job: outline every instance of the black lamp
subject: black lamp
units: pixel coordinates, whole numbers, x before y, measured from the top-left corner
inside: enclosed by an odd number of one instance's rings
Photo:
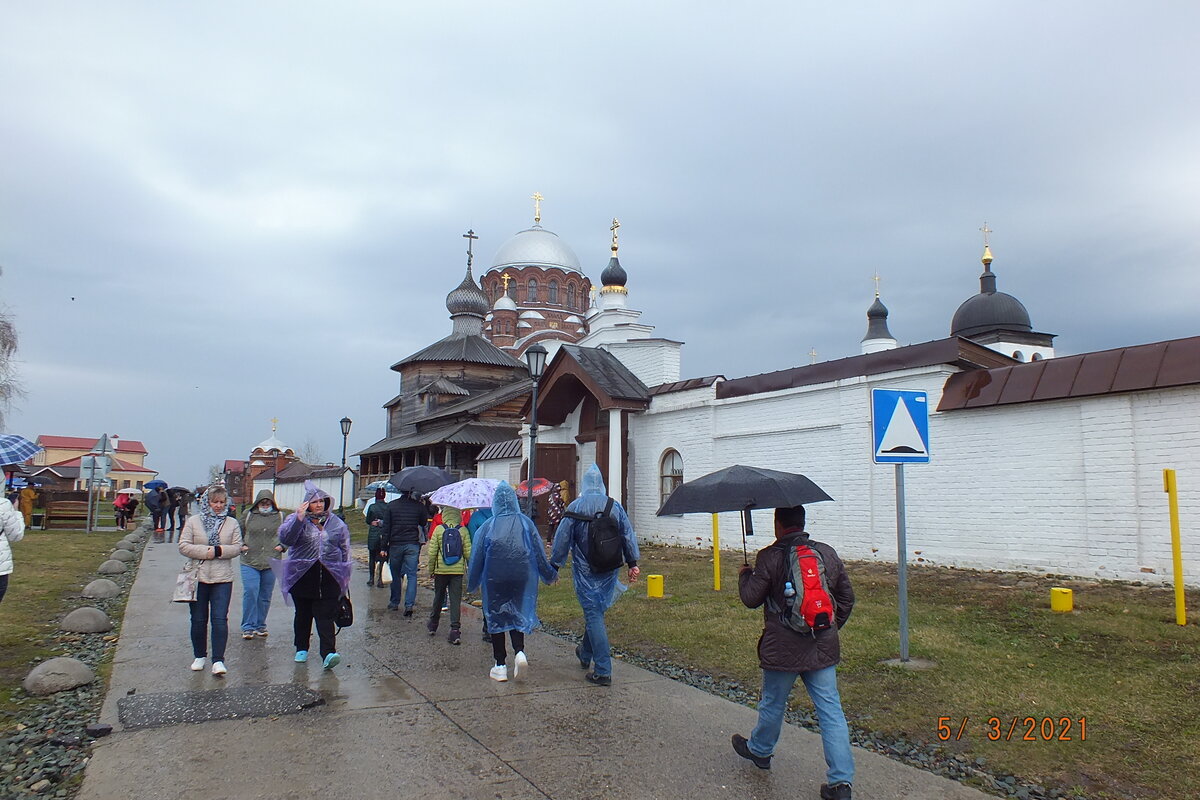
[[[538,387],[545,370],[548,352],[541,344],[536,343],[525,351],[525,357],[530,376],[533,382],[531,402],[530,429],[530,441],[531,445],[529,457],[527,516],[533,517],[534,504],[533,491],[533,483],[536,478],[536,454],[538,427],[537,416],[537,409]]]
[[[352,420],[347,417],[343,417],[339,422],[343,438],[343,447],[341,463],[342,471],[339,477],[339,512],[342,507],[344,500],[344,472],[346,463],[348,436],[352,425]]]

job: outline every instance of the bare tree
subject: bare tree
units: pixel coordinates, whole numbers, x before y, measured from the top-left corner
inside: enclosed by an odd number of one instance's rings
[[[11,317],[4,308],[0,308],[0,429],[3,429],[5,414],[11,407],[12,401],[24,394],[18,380],[13,359],[18,346],[18,337],[16,328]],[[0,266],[0,275],[4,272]]]
[[[208,486],[223,484],[224,473],[221,466],[215,464],[208,467]]]
[[[315,439],[310,436],[302,444],[297,454],[305,464],[314,465],[321,465],[326,462]]]

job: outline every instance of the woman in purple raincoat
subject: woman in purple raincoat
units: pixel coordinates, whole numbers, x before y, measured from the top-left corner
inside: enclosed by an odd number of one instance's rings
[[[332,669],[342,660],[337,651],[335,622],[342,595],[348,595],[351,571],[349,530],[343,520],[329,512],[332,498],[309,481],[305,481],[305,497],[296,512],[286,518],[279,529],[279,540],[288,550],[286,560],[272,564],[279,575],[279,582],[286,601],[295,606],[294,632],[296,653],[295,661],[301,663],[307,660],[312,627],[315,619],[324,669]]]

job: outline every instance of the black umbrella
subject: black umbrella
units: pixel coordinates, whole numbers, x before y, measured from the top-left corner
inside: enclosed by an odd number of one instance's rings
[[[750,509],[789,507],[833,499],[804,475],[741,465],[735,465],[682,484],[674,490],[656,514],[662,516],[701,512],[716,513],[727,511],[741,511],[743,520],[743,553],[746,558],[745,535],[753,532]]]
[[[417,466],[407,467],[392,475],[388,480],[399,492],[411,492],[419,495],[429,493],[445,485],[456,482],[456,478],[445,470],[434,466]]]

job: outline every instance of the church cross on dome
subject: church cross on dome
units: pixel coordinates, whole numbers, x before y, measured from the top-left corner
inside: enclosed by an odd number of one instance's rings
[[[811,360],[811,364],[817,364],[817,357],[818,355],[815,347],[810,349],[809,355]]]
[[[545,199],[540,193],[535,191],[531,198],[535,203],[535,215],[534,219],[535,225],[540,225],[541,216],[540,207],[541,202]]]
[[[272,424],[272,433],[274,434],[276,431],[277,423],[279,422],[278,418],[274,417],[270,420]]]
[[[988,227],[986,220],[982,227],[978,229],[983,233],[984,244],[986,248],[989,246],[989,235],[994,231]]]
[[[611,249],[614,257],[616,257],[618,252],[618,230],[620,226],[619,220],[614,217],[610,229],[612,233],[612,242]]]
[[[872,279],[875,284],[875,297],[878,298],[880,297],[880,286],[881,278],[876,270]]]
[[[473,259],[473,253],[472,251],[473,241],[479,238],[472,229],[469,229],[467,233],[462,237],[468,239],[467,264],[468,270],[470,270]]]
[[[508,287],[509,283],[512,279],[509,274],[506,272],[502,274],[501,279],[504,284],[504,293],[507,294],[508,292]]]

